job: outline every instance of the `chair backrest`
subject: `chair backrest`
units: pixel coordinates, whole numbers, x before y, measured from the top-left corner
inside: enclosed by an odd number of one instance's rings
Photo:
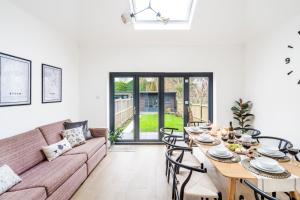
[[[166,145],[167,149],[179,147],[179,148],[183,146],[180,146],[176,145],[177,139],[182,138],[182,136],[172,135],[165,135],[162,139],[163,143]]]
[[[270,200],[280,200],[276,198],[271,196],[268,194],[264,192],[258,188],[253,184],[250,182],[246,180],[244,180],[244,182],[249,188],[253,190],[254,194],[256,200],[261,200],[265,199]]]
[[[235,131],[239,131],[241,134],[245,134],[249,135],[253,137],[256,137],[260,135],[262,133],[258,130],[253,128],[245,128],[238,127],[234,128]]]
[[[252,137],[255,139],[261,144],[268,146],[275,147],[276,147],[281,151],[286,152],[288,148],[292,148],[293,146],[293,144],[289,141],[285,139],[276,137],[268,136],[258,136],[256,137]]]
[[[163,127],[161,128],[160,129],[160,133],[162,136],[167,135],[172,135],[174,132],[175,131],[179,130],[177,128],[167,127]]]

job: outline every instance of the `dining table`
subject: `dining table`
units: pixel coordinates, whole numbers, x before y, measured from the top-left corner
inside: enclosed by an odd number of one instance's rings
[[[266,192],[276,192],[279,186],[281,190],[287,190],[282,192],[289,192],[292,197],[297,200],[300,200],[300,194],[299,196],[300,188],[300,167],[295,165],[290,161],[282,163],[279,164],[292,174],[292,177],[285,179],[274,179],[260,176],[251,172],[242,166],[241,162],[233,163],[226,163],[215,160],[210,158],[207,155],[206,157],[216,169],[220,174],[228,179],[227,192],[227,200],[234,200],[238,197],[235,197],[237,184],[237,181],[242,180],[252,180],[257,182],[259,188]],[[188,135],[189,139],[189,147],[195,146],[199,150],[205,155],[209,149],[214,146],[197,142],[196,138],[200,133],[193,133],[189,127],[184,127],[185,131]],[[223,143],[224,143],[221,139],[221,135],[214,135]],[[248,158],[245,156],[241,156],[242,159]],[[289,182],[289,184],[285,184],[285,182]]]

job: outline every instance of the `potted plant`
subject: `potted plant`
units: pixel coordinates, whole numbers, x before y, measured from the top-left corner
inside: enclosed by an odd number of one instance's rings
[[[253,121],[254,116],[252,113],[251,115],[252,103],[251,101],[247,101],[245,102],[241,99],[237,100],[239,101],[235,101],[235,104],[231,109],[233,113],[234,118],[238,123],[238,127],[244,129],[242,128],[246,128],[250,127]]]
[[[112,131],[109,132],[109,136],[108,139],[110,142],[110,146],[113,146],[116,142],[122,138],[124,128],[117,128],[116,130]]]

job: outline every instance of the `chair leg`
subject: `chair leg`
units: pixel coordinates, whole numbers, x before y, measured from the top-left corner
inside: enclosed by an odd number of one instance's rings
[[[220,192],[218,192],[218,200],[222,200],[222,193]]]

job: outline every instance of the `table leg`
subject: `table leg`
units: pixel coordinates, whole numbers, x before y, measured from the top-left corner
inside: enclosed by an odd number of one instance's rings
[[[300,200],[300,196],[298,192],[290,192],[291,197],[297,200]]]
[[[190,137],[189,145],[187,145],[191,148],[193,145],[193,141]]]
[[[228,186],[228,194],[227,199],[230,200],[235,200],[236,186],[236,179],[234,178],[230,178]]]

